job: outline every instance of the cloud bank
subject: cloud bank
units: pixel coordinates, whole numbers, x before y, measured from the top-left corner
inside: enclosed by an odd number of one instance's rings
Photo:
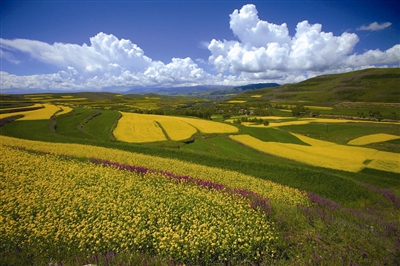
[[[59,90],[77,90],[92,91],[109,90],[122,91],[137,87],[208,85],[236,85],[249,83],[268,82],[287,83],[298,82],[308,77],[326,73],[336,73],[376,66],[400,64],[400,43],[385,51],[370,50],[358,55],[352,51],[359,41],[357,34],[345,32],[339,36],[323,31],[321,24],[311,24],[307,21],[298,22],[294,36],[290,36],[287,24],[278,25],[259,19],[256,6],[248,4],[230,14],[230,27],[237,40],[218,40],[214,39],[207,43],[207,47],[211,54],[207,61],[219,74],[211,74],[194,62],[204,62],[200,59],[182,58],[172,58],[169,64],[154,60],[145,55],[144,51],[130,40],[120,39],[113,35],[100,32],[95,36],[90,38],[90,43],[81,45],[58,43],[50,44],[34,40],[20,39],[0,39],[0,58],[15,64],[23,63],[18,57],[19,53],[27,54],[33,59],[57,68],[57,72],[53,74],[20,76],[1,71],[1,85],[3,91],[30,89]],[[368,26],[362,26],[359,30],[377,30],[389,27],[390,23],[379,24],[375,22]]]

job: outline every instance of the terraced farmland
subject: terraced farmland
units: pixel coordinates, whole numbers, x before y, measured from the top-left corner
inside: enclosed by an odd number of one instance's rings
[[[43,104],[42,107],[44,107],[36,110],[15,112],[4,114],[0,114],[0,119],[3,119],[9,117],[18,115],[22,115],[24,117],[17,119],[20,120],[46,120],[50,119],[50,117],[60,110],[60,108],[52,104]]]
[[[400,173],[400,154],[374,150],[374,149],[347,146],[319,140],[296,134],[292,134],[305,143],[309,144],[310,146],[301,145],[286,143],[268,142],[264,142],[248,135],[231,135],[230,137],[235,140],[248,146],[266,153],[316,166],[324,167],[354,172],[358,172],[366,167],[369,168],[397,173]]]
[[[165,141],[167,139],[163,132],[161,128],[154,120],[148,119],[142,115],[130,113],[126,113],[122,112],[122,116],[118,122],[117,126],[113,133],[117,140],[128,142],[134,142],[139,143],[144,142]]]
[[[389,134],[380,133],[378,134],[373,134],[360,137],[352,140],[347,143],[350,145],[355,145],[360,146],[370,144],[372,143],[383,142],[398,139],[400,138],[400,136]]]
[[[168,139],[168,138],[176,141],[188,139],[198,130],[203,133],[233,133],[239,131],[236,127],[222,123],[197,119],[192,118],[176,117],[170,116],[148,115],[122,112],[122,117],[118,122],[117,126],[113,133],[117,140],[128,142],[142,143],[147,142],[164,141]]]

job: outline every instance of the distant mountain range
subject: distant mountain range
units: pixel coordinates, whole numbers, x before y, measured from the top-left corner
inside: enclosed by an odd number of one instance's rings
[[[251,84],[240,86],[234,86],[236,87],[228,86],[197,86],[175,87],[159,87],[155,88],[149,87],[134,88],[124,93],[125,94],[142,94],[153,93],[163,95],[185,95],[210,99],[217,100],[221,100],[229,96],[229,95],[241,93],[246,91],[259,89],[262,88],[270,88],[280,86],[280,84],[274,83],[258,83],[256,84]]]
[[[222,89],[231,88],[232,87],[222,86],[213,86],[209,85],[211,86],[195,86],[173,87],[136,87],[125,92],[123,93],[126,94],[145,94],[152,93],[164,95],[177,95],[186,94],[184,95],[192,94],[196,94],[201,93],[207,91],[213,91]]]

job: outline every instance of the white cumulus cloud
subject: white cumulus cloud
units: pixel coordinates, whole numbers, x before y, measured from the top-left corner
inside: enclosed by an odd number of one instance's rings
[[[122,88],[138,86],[171,86],[207,84],[213,81],[213,77],[189,58],[182,59],[174,57],[168,65],[160,61],[155,61],[145,55],[143,50],[129,40],[119,39],[111,34],[100,33],[90,39],[90,44],[81,45],[58,43],[50,44],[38,41],[22,39],[9,40],[0,38],[1,57],[6,60],[18,63],[17,59],[12,53],[16,51],[26,53],[38,61],[58,67],[60,71],[55,74],[23,76],[15,76],[2,71],[2,89],[21,88],[33,89],[37,88],[50,89],[81,89],[94,90],[109,89],[113,87]]]
[[[346,58],[343,63],[345,66],[352,67],[359,67],[371,65],[395,64],[400,64],[400,44],[398,44],[390,48],[385,51],[381,51],[378,49],[374,50],[370,50],[362,54],[358,55],[359,54],[354,54]]]
[[[230,27],[235,35],[239,38],[242,43],[250,45],[256,47],[265,47],[269,43],[277,43],[281,44],[286,43],[290,43],[290,39],[288,29],[286,24],[278,25],[271,23],[266,22],[268,21],[263,21],[258,18],[258,11],[254,5],[244,5],[240,11],[236,10],[230,15]]]
[[[371,31],[375,31],[382,30],[391,26],[392,24],[391,22],[387,22],[380,24],[376,22],[374,22],[367,26],[364,25],[356,29],[358,30]]]
[[[354,47],[359,40],[356,34],[348,33],[344,33],[340,36],[335,36],[330,32],[322,32],[322,24],[309,24],[307,20],[297,24],[295,37],[290,36],[286,24],[277,25],[259,19],[255,5],[244,5],[240,11],[236,10],[230,15],[231,19],[230,23],[233,33],[238,37],[240,41],[225,41],[213,40],[209,43],[208,48],[211,52],[209,60],[215,67],[220,72],[228,70],[233,73],[244,72],[264,72],[268,70],[323,70],[340,64],[347,55],[351,53]]]
[[[55,43],[51,45],[47,43],[33,40],[21,39],[8,40],[6,39],[0,39],[0,50],[9,52],[16,51],[27,53],[37,60],[62,68],[73,67],[83,73],[89,74],[98,71],[105,71],[109,64],[117,64],[124,68],[134,69],[139,71],[149,66],[152,60],[144,55],[143,50],[129,40],[119,39],[113,35],[108,35],[101,32],[90,39],[90,45],[85,44],[81,45],[73,44]]]
[[[234,10],[230,17],[230,27],[239,40],[211,40],[207,46],[211,53],[209,61],[219,73],[227,71],[235,74],[254,73],[250,76],[269,76],[262,74],[274,71],[286,72],[285,81],[302,79],[300,74],[297,79],[289,78],[303,71],[326,73],[346,69],[350,67],[357,68],[377,64],[395,64],[400,62],[397,45],[385,51],[369,51],[359,55],[353,54],[354,48],[359,41],[357,34],[345,32],[337,37],[331,32],[323,32],[321,23],[311,24],[307,21],[299,22],[296,27],[296,33],[291,37],[286,24],[278,25],[259,19],[257,10],[255,5],[249,4],[244,6],[239,10]],[[377,26],[373,23],[367,29],[377,29],[391,26],[387,23]]]

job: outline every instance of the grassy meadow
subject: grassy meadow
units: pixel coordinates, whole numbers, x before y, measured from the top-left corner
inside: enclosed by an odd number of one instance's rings
[[[309,110],[321,112],[319,117],[296,117],[282,109],[295,108],[296,104],[285,99],[279,102],[268,102],[264,89],[235,96],[223,103],[179,96],[143,95],[128,95],[105,93],[3,95],[0,108],[1,121],[0,134],[1,156],[0,265],[309,265],[400,265],[400,123],[395,119],[360,118],[360,108],[368,112],[369,105],[359,102],[355,105],[336,102],[328,106],[315,101],[304,104]],[[374,103],[374,111],[393,112],[393,103]],[[254,122],[234,122],[242,118],[254,118]],[[261,125],[255,118],[270,122]],[[213,119],[199,119],[210,114]]]

